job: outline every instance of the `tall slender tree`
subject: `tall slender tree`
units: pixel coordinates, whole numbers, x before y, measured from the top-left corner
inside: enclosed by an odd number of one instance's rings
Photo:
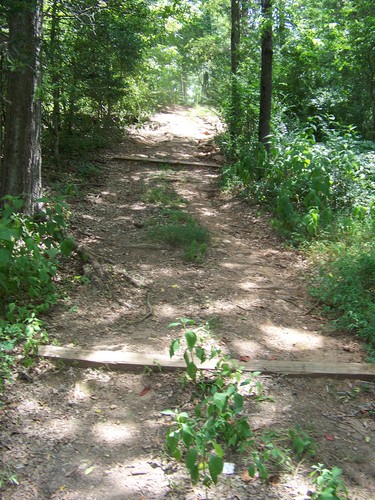
[[[238,87],[237,76],[239,61],[240,35],[240,31],[241,9],[240,0],[231,0],[231,122],[229,125],[230,132],[233,138],[238,134],[238,128],[240,109],[240,99]]]
[[[41,65],[40,55],[41,49],[42,15],[42,6],[43,0],[5,0],[9,30],[8,49],[8,56],[9,66],[7,76],[7,105],[5,123],[5,138],[4,155],[1,167],[1,195],[23,196],[25,201],[23,212],[33,214],[37,208],[37,201],[41,194],[41,104],[40,99]]]
[[[260,100],[259,123],[258,137],[260,142],[264,144],[266,151],[269,156],[270,152],[271,113],[272,99],[272,74],[273,52],[272,8],[272,0],[262,0],[262,33],[261,56]]]

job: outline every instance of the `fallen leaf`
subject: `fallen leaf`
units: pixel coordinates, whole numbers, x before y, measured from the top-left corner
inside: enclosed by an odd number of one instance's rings
[[[88,468],[84,471],[85,476],[86,475],[92,474],[91,473],[94,469],[96,467],[92,466]]]
[[[257,479],[258,473],[256,473],[253,477],[249,475],[249,474],[248,470],[245,470],[241,473],[240,477],[242,481],[246,483],[254,481]]]
[[[334,441],[335,439],[335,437],[334,436],[329,434],[326,434],[323,436],[327,439],[326,440],[330,441]]]
[[[243,362],[247,362],[251,360],[251,357],[247,355],[243,355],[245,356],[240,356],[239,360]]]
[[[151,386],[147,386],[145,387],[144,387],[142,391],[141,391],[139,395],[142,396],[146,395],[151,388]]]

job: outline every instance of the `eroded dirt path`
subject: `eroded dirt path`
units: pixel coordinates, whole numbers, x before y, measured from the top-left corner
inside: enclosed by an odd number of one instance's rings
[[[48,318],[50,337],[61,344],[89,348],[166,354],[173,334],[165,326],[182,316],[208,323],[217,342],[235,357],[247,356],[252,359],[311,360],[330,362],[363,361],[364,353],[352,338],[327,336],[323,319],[313,315],[305,284],[306,263],[298,253],[285,248],[272,231],[266,216],[243,201],[219,193],[219,170],[212,167],[164,167],[158,164],[111,160],[114,155],[131,154],[197,161],[221,161],[211,141],[221,124],[213,117],[202,119],[181,107],[156,115],[146,128],[129,130],[124,143],[101,156],[102,180],[95,189],[73,204],[73,231],[78,241],[86,246],[101,266],[101,273],[85,268],[91,278],[90,283],[73,285],[68,299],[59,305]],[[20,486],[6,489],[4,498],[119,499],[205,498],[202,489],[191,487],[182,468],[168,461],[163,451],[165,419],[159,412],[178,404],[189,404],[189,394],[183,391],[176,374],[131,374],[69,368],[52,369],[47,367],[31,371],[29,381],[18,380],[2,414],[4,433],[3,452],[5,462],[17,470]],[[374,387],[360,382],[263,377],[262,382],[275,401],[265,401],[250,417],[253,428],[270,428],[282,431],[298,424],[311,433],[320,448],[317,462],[342,467],[353,498],[366,500],[375,497],[372,438],[375,430],[371,412]],[[171,186],[186,203],[185,209],[210,231],[211,242],[206,261],[199,265],[186,262],[179,250],[151,242],[147,235],[150,219],[160,213],[160,205],[144,201],[146,192],[161,183]],[[240,477],[242,467],[239,463],[235,474],[223,478],[211,497],[227,499],[307,499],[309,468],[307,464],[264,486],[259,481],[243,482]],[[69,272],[77,277],[83,269],[73,267]]]

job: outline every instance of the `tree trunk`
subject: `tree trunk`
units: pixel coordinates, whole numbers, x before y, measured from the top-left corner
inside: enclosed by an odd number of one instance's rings
[[[261,59],[260,103],[259,124],[259,130],[258,137],[260,142],[263,143],[268,155],[270,154],[271,113],[272,97],[272,71],[273,49],[272,18],[272,0],[262,0],[263,32],[262,36]]]
[[[5,124],[5,138],[4,155],[1,174],[1,195],[23,196],[25,202],[23,212],[30,214],[34,213],[37,208],[37,200],[41,194],[41,143],[40,139],[41,123],[41,104],[40,99],[41,63],[40,59],[42,22],[42,6],[43,0],[4,0],[8,7],[9,45],[9,59],[12,65],[7,74],[8,91],[7,96],[8,101],[7,106]]]
[[[58,0],[54,0],[52,5],[50,42],[51,46],[51,71],[52,75],[51,77],[53,100],[52,120],[53,138],[53,150],[54,162],[56,166],[59,166],[60,160],[60,73],[61,69],[59,57],[59,49],[58,45],[59,43],[58,34],[59,28],[58,5]]]
[[[238,69],[240,37],[240,17],[241,13],[240,8],[240,0],[231,0],[231,114],[229,127],[230,135],[234,138],[238,135],[239,131],[240,107],[240,98],[238,89],[237,74]]]

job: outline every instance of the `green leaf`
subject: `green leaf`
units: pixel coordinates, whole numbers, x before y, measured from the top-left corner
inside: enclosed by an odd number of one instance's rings
[[[12,341],[5,341],[0,343],[0,350],[7,351],[12,351],[14,347],[14,342]]]
[[[183,357],[186,364],[188,366],[190,363],[189,355],[187,351],[185,350]]]
[[[175,411],[174,411],[170,409],[166,409],[168,410],[164,410],[160,413],[163,415],[171,416],[175,416]]]
[[[170,453],[174,456],[174,454],[177,448],[179,441],[179,434],[176,432],[171,432],[167,437],[166,441],[167,447]]]
[[[251,464],[248,468],[248,472],[251,477],[254,477],[256,473],[257,470],[254,464]]]
[[[205,351],[204,349],[198,346],[195,349],[195,353],[197,357],[202,363],[206,360],[206,356]]]
[[[189,362],[187,366],[187,373],[189,377],[193,380],[197,379],[196,378],[196,375],[198,370],[197,366],[192,362]]]
[[[6,227],[0,227],[0,241],[11,241],[14,239],[18,240],[20,236],[20,229],[10,229]]]
[[[197,484],[199,480],[199,469],[198,464],[191,469],[189,470],[191,481],[193,485]]]
[[[221,411],[225,408],[227,401],[227,396],[225,393],[221,393],[217,392],[218,393],[215,393],[213,398],[214,400],[214,402],[217,408]]]
[[[70,255],[76,244],[73,238],[68,238],[63,241],[62,242],[60,246],[61,253],[66,257]]]
[[[183,442],[187,448],[193,443],[194,439],[194,435],[192,429],[186,424],[182,424],[181,431],[181,437]]]
[[[243,396],[241,394],[237,393],[235,393],[233,398],[234,400],[236,412],[238,412],[242,411],[244,402]]]
[[[303,452],[305,448],[305,444],[303,440],[299,437],[298,437],[293,440],[293,446],[295,451],[298,455],[302,453],[304,453]]]
[[[224,464],[224,460],[218,456],[216,455],[211,455],[209,460],[209,464],[208,464],[210,475],[212,479],[212,480],[216,485],[218,477],[221,473],[222,473]]]
[[[187,342],[188,347],[190,351],[193,350],[194,347],[197,341],[197,338],[196,333],[190,330],[185,333],[185,337]]]
[[[28,238],[25,240],[25,244],[28,250],[33,251],[37,251],[39,254],[39,250],[37,245],[34,239],[32,238]]]
[[[185,461],[186,466],[189,471],[189,472],[195,468],[193,467],[197,467],[197,465],[198,453],[197,448],[190,448],[187,452],[186,456]]]
[[[180,340],[178,339],[174,339],[171,343],[169,348],[169,352],[170,358],[172,358],[178,350],[180,347]]]
[[[181,326],[181,323],[179,322],[173,322],[169,324],[168,323],[167,328],[173,328],[179,326]]]
[[[3,268],[7,267],[11,259],[11,251],[5,248],[0,248],[0,267],[4,267]]]
[[[213,448],[214,446],[215,451],[219,458],[223,458],[224,452],[222,448],[218,443],[214,442],[212,442]]]

